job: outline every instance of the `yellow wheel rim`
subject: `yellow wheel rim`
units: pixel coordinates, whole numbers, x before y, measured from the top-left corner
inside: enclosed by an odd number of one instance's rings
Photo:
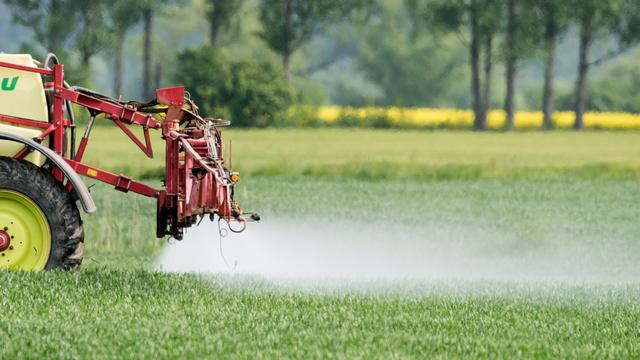
[[[28,197],[18,192],[0,189],[0,251],[0,268],[40,271],[44,269],[49,258],[51,249],[51,232],[45,215],[36,203]]]

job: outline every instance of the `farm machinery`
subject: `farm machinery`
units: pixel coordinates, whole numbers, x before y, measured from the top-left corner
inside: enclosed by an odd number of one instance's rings
[[[221,126],[229,125],[228,121],[201,116],[195,103],[187,96],[183,87],[156,89],[156,98],[148,102],[125,101],[113,98],[85,88],[70,86],[64,79],[64,67],[52,53],[40,64],[29,55],[0,54],[0,268],[32,270],[79,268],[84,254],[84,230],[77,202],[87,214],[97,210],[87,186],[79,175],[111,185],[118,191],[136,193],[157,200],[157,237],[183,238],[184,229],[199,223],[205,216],[227,221],[237,231],[243,231],[248,221],[260,220],[257,214],[243,211],[234,199],[234,190],[240,175],[225,166]],[[97,118],[109,119],[149,158],[153,157],[151,131],[159,131],[165,146],[165,172],[162,187],[155,187],[121,174],[114,173],[86,164],[83,160]],[[77,140],[73,105],[88,109],[89,119],[83,135]],[[135,126],[142,129],[142,137],[136,136],[132,130]]]

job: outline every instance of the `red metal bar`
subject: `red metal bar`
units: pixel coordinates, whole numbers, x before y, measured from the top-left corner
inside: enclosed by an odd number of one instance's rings
[[[6,122],[18,125],[22,125],[31,127],[35,127],[45,129],[49,127],[50,125],[48,122],[38,121],[5,115],[0,114],[0,121]]]
[[[32,67],[26,66],[10,63],[4,62],[0,62],[0,67],[9,68],[24,71],[37,73],[50,76],[54,75],[55,70],[36,68],[38,67]]]
[[[156,198],[160,195],[160,190],[122,175],[118,175],[104,170],[89,166],[79,162],[64,158],[78,174],[86,176],[114,186],[119,190],[125,192],[129,192],[129,191],[149,197]]]
[[[178,191],[178,161],[179,150],[177,138],[171,138],[171,132],[178,127],[177,121],[168,121],[164,123],[163,129],[163,133],[166,143],[166,158],[165,162],[166,169],[165,184],[168,195],[176,195]]]
[[[184,102],[184,92],[185,94],[184,86],[176,86],[178,87],[156,89],[156,98],[158,102],[167,105],[182,106]]]
[[[64,125],[64,117],[63,110],[64,100],[58,91],[54,91],[53,110],[53,119],[49,122],[56,126],[52,136],[53,140],[53,150],[60,156],[64,157],[64,134],[65,130]],[[56,88],[62,88],[64,81],[64,66],[56,63],[53,70],[54,84]],[[58,181],[62,182],[64,178],[61,170],[57,168],[53,168],[53,175]]]
[[[153,151],[150,139],[149,137],[148,128],[143,128],[145,139],[145,144],[142,144],[140,140],[132,133],[130,129],[125,126],[118,118],[111,119],[145,154],[148,158],[153,158]]]
[[[153,129],[161,129],[161,123],[154,119],[152,115],[140,113],[130,106],[124,105],[120,105],[105,101],[68,89],[56,85],[55,92],[60,93],[62,98],[87,108],[95,110],[104,113],[110,118],[116,118],[127,124],[134,124]]]
[[[44,130],[41,134],[36,137],[41,140],[42,140],[53,132],[57,130],[58,126],[54,124],[49,124],[48,128]],[[18,159],[22,159],[34,150],[27,146],[25,146],[17,153],[13,156],[13,158]]]
[[[84,137],[82,137],[77,151],[76,158],[77,161],[81,161],[87,146],[88,142],[88,138]]]

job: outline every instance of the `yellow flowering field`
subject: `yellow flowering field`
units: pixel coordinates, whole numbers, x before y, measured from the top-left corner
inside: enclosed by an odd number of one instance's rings
[[[356,108],[333,106],[325,106],[317,109],[317,118],[322,122],[328,124],[335,124],[339,122],[345,122],[348,118],[352,123],[358,120],[366,127],[366,120],[373,118],[384,119],[389,122],[389,127],[462,128],[471,128],[473,120],[473,112],[469,110],[429,108],[404,108],[394,107],[382,108],[378,107]],[[585,114],[585,128],[618,130],[631,129],[640,129],[640,114],[618,113],[603,113],[590,112]],[[517,111],[515,121],[516,129],[536,129],[542,126],[543,113],[539,111]],[[569,111],[559,111],[554,114],[555,127],[565,129],[572,128],[575,117],[574,113]],[[489,112],[488,125],[490,129],[498,129],[503,128],[505,119],[505,112],[501,110],[493,110]]]

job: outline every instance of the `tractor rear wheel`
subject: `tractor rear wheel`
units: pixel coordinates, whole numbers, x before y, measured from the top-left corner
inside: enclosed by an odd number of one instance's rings
[[[4,268],[36,271],[58,269],[69,270],[79,268],[84,254],[84,235],[82,223],[78,209],[69,192],[47,171],[29,162],[0,156],[0,269]]]

